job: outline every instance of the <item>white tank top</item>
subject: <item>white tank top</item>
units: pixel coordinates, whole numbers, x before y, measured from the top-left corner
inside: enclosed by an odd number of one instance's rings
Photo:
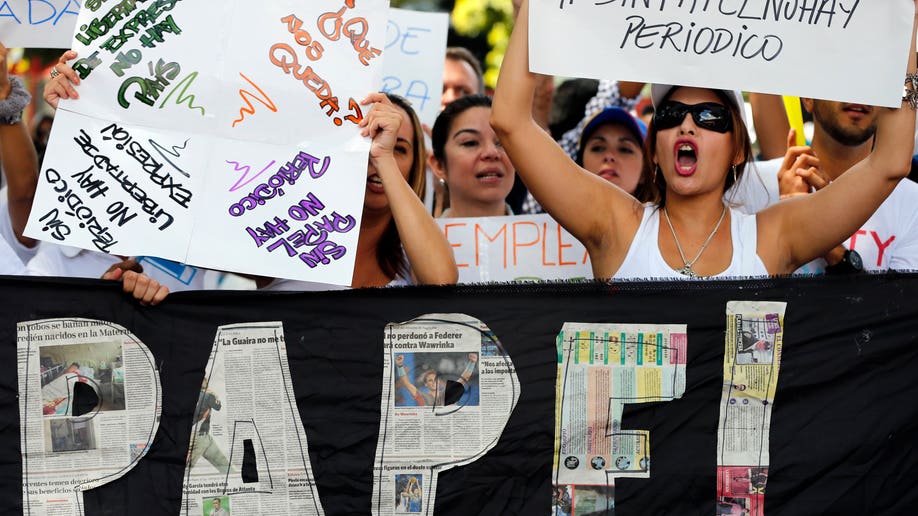
[[[659,249],[658,238],[661,211],[657,205],[648,203],[644,207],[644,212],[640,226],[629,249],[624,261],[612,279],[690,279],[670,267],[663,258]],[[733,253],[730,266],[712,278],[728,278],[735,277],[744,278],[769,276],[766,267],[756,253],[757,239],[756,215],[747,215],[730,208]]]

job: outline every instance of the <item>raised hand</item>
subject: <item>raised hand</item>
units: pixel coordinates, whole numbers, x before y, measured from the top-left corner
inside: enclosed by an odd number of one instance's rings
[[[73,87],[80,84],[80,79],[74,69],[66,63],[77,57],[77,53],[72,50],[68,50],[59,58],[58,63],[52,68],[52,78],[46,83],[43,96],[47,103],[56,109],[61,99],[79,99],[78,91]]]
[[[828,176],[819,169],[819,161],[810,146],[796,146],[796,131],[792,128],[788,134],[788,148],[778,174],[778,178],[780,197],[783,198],[799,194],[805,194],[822,188],[830,182]]]
[[[372,142],[370,152],[370,160],[394,157],[394,149],[397,139],[397,134],[402,122],[403,118],[399,108],[395,107],[384,93],[372,93],[360,102],[364,105],[374,104],[368,115],[364,117],[359,126],[363,128],[362,135],[372,137]]]

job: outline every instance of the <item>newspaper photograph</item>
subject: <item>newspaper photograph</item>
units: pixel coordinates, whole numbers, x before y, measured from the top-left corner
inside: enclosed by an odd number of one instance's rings
[[[374,468],[374,488],[372,514],[376,515],[405,514],[433,514],[438,473],[474,461],[489,451],[497,442],[519,398],[520,388],[513,363],[495,334],[481,321],[463,314],[429,314],[405,323],[389,323],[385,331],[385,341],[380,432]]]
[[[551,516],[614,516],[614,485],[562,485],[552,486],[552,499]]]
[[[614,477],[646,477],[650,476],[649,432],[639,430],[622,430],[622,415],[625,404],[668,401],[684,395],[687,337],[685,325],[597,324],[566,323],[557,337],[558,365],[552,507],[555,514],[569,516],[594,513],[605,514],[614,506]]]
[[[718,433],[717,514],[744,514],[759,516],[764,514],[765,489],[768,476],[770,423],[780,369],[786,302],[750,302],[732,301],[727,304],[727,317],[724,362],[724,373]]]
[[[19,393],[23,474],[23,513],[31,515],[82,515],[82,492],[123,477],[145,454],[157,431],[161,412],[161,391],[159,375],[151,351],[124,327],[103,321],[75,318],[22,322],[17,325]]]
[[[262,514],[298,516],[324,514],[314,481],[305,432],[297,409],[287,357],[282,322],[265,322],[222,326],[218,328],[202,384],[194,417],[185,471],[181,514],[197,516],[223,516]]]

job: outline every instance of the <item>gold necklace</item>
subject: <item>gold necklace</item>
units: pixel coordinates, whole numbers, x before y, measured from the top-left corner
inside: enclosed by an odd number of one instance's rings
[[[682,247],[675,232],[666,208],[663,208],[663,212],[677,247],[677,249],[684,264],[682,268],[677,270],[678,273],[691,278],[698,278],[697,273],[691,268],[699,259],[708,246],[719,229],[725,217],[726,211],[726,205],[723,205],[723,209],[719,219],[716,224],[713,230],[709,235],[694,258],[690,262],[686,260]]]

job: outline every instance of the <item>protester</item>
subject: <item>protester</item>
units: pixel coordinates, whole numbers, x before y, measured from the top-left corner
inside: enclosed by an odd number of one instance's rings
[[[598,82],[595,94],[582,106],[571,104],[571,108],[580,113],[581,119],[575,126],[565,131],[560,136],[554,136],[564,151],[580,165],[584,165],[578,158],[583,155],[580,151],[585,127],[591,120],[605,109],[616,108],[625,111],[632,109],[637,101],[644,83],[626,82],[604,80]],[[521,206],[522,213],[531,214],[537,214],[545,211],[533,196],[531,192],[528,192]]]
[[[556,143],[533,122],[530,112],[535,79],[528,64],[528,2],[523,2],[502,67],[491,121],[513,161],[537,200],[588,249],[595,278],[754,276],[789,273],[808,261],[825,253],[862,224],[909,171],[915,124],[915,107],[903,104],[903,108],[880,112],[874,152],[833,183],[814,195],[793,198],[751,216],[725,206],[723,194],[742,175],[752,149],[741,113],[742,99],[736,92],[655,84],[651,89],[656,112],[647,137],[648,160],[644,167],[644,177],[652,191],[654,202],[644,205],[622,190],[573,164]],[[915,73],[914,33],[908,72]],[[810,220],[819,220],[820,224],[800,224]]]
[[[636,194],[641,181],[641,172],[643,165],[643,146],[646,135],[646,125],[619,107],[609,107],[593,116],[584,127],[577,150],[576,163],[589,172],[596,174],[640,199],[642,195]]]
[[[433,127],[432,138],[433,153],[429,163],[436,176],[446,184],[449,198],[449,208],[442,213],[441,217],[478,217],[512,215],[512,211],[506,203],[506,198],[512,188],[515,176],[512,164],[489,123],[491,111],[491,99],[483,95],[471,95],[453,102],[439,115]]]
[[[654,112],[654,106],[651,98],[647,97],[642,97],[637,103],[634,109],[636,116],[647,125],[650,125]]]
[[[802,102],[805,109],[813,115],[814,131],[811,146],[796,146],[796,134],[793,130],[788,134],[787,151],[784,157],[757,164],[756,170],[761,176],[760,183],[767,187],[763,189],[753,181],[738,192],[748,210],[758,210],[775,203],[781,198],[796,195],[807,195],[810,191],[820,190],[843,174],[858,162],[869,156],[876,137],[878,117],[883,108],[858,104],[803,98]],[[918,269],[918,185],[911,181],[901,181],[868,220],[843,243],[825,255],[801,267],[797,272],[811,274]]]
[[[566,132],[575,128],[583,119],[588,103],[598,92],[600,81],[593,79],[574,78],[565,80],[554,89],[549,116],[548,124],[550,133],[555,140],[559,140]]]
[[[397,96],[374,93],[363,99],[362,104],[374,104],[373,108],[361,123],[363,135],[373,138],[367,172],[368,176],[354,274],[351,287],[374,287],[419,284],[454,284],[459,277],[451,247],[436,223],[423,206],[425,181],[423,132],[415,111],[404,100]],[[269,282],[260,279],[261,286],[275,290],[312,290],[329,287],[291,280],[278,280]]]
[[[0,42],[0,162],[8,184],[0,191],[0,234],[2,238],[0,245],[0,274],[24,274],[25,264],[35,253],[36,241],[23,235],[30,214],[37,183],[38,158],[30,138],[26,125],[22,120],[22,112],[32,100],[21,79],[9,76],[7,59],[8,49]]]
[[[444,67],[442,78],[441,112],[449,104],[456,100],[465,96],[484,93],[484,82],[482,66],[478,58],[467,49],[462,47],[448,47],[445,54]],[[441,179],[437,179],[428,167],[427,172],[429,185],[426,192],[430,199],[428,207],[434,217],[438,217],[450,206],[445,182]],[[430,128],[425,125],[425,129],[430,137]]]
[[[484,93],[484,85],[482,67],[479,60],[468,49],[461,47],[448,47],[446,51],[444,65],[441,104],[441,111],[450,103],[465,96]]]
[[[53,125],[53,116],[49,115],[42,115],[34,124],[31,136],[33,144],[38,156],[39,167],[43,161],[50,135],[51,129]]]

